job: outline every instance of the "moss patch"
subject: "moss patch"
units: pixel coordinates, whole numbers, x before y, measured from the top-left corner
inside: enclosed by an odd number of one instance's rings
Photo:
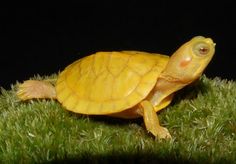
[[[76,114],[64,110],[58,102],[53,100],[31,100],[27,102],[20,102],[15,95],[16,85],[12,86],[12,90],[1,89],[0,100],[0,163],[28,163],[79,162],[106,163],[110,162],[117,163],[125,162],[140,163],[146,162],[153,163],[157,162],[196,163],[234,163],[236,159],[236,83],[233,81],[222,80],[218,78],[209,79],[203,75],[199,81],[177,93],[174,100],[169,107],[159,113],[161,124],[168,128],[174,139],[167,141],[161,140],[155,140],[145,129],[142,119],[132,120],[126,120],[107,117],[93,117]],[[40,76],[36,79],[42,79]],[[55,74],[51,77],[55,78]]]

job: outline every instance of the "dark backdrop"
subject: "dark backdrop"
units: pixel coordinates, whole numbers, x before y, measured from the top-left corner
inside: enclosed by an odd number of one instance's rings
[[[1,16],[1,34],[0,38],[1,42],[0,67],[0,87],[9,88],[10,84],[27,79],[36,74],[45,75],[49,75],[63,69],[67,65],[77,59],[97,51],[128,50],[136,50],[153,52],[157,52],[170,55],[182,44],[197,35],[201,35],[212,38],[216,43],[216,53],[212,61],[205,72],[208,77],[213,77],[217,76],[229,79],[236,79],[236,73],[235,58],[236,48],[235,43],[236,25],[235,10],[232,3],[224,1],[189,1],[188,3],[180,1],[164,0],[153,3],[139,3],[135,1],[128,1],[125,3],[106,2],[101,1],[94,3],[90,2],[69,4],[35,4],[29,7],[22,7],[11,4],[2,8],[0,12]]]

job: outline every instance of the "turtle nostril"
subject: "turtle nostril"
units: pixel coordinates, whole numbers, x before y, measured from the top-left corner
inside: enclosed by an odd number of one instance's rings
[[[211,45],[211,44],[215,44],[211,38],[206,38],[205,41],[207,43]]]

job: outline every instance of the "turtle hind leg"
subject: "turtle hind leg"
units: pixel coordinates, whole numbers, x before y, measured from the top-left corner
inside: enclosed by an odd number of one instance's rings
[[[145,100],[140,103],[140,104],[143,109],[143,116],[145,125],[147,130],[153,134],[154,136],[159,138],[160,139],[167,139],[171,138],[171,136],[169,132],[166,128],[161,126],[159,122],[159,120],[153,106],[150,101]]]
[[[32,80],[28,80],[19,85],[17,93],[18,98],[22,100],[27,100],[37,98],[48,98],[55,99],[56,97],[56,93],[55,88],[50,82],[44,81]]]

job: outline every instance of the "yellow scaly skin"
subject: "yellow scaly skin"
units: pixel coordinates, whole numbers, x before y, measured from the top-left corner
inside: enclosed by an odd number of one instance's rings
[[[95,115],[106,115],[124,118],[132,118],[143,117],[147,130],[155,136],[159,138],[172,138],[167,129],[160,125],[156,112],[166,107],[171,101],[173,97],[173,93],[199,78],[206,67],[214,55],[215,47],[215,43],[209,38],[205,38],[201,36],[197,36],[192,39],[183,45],[170,57],[158,54],[135,51],[107,52],[99,52],[76,61],[67,67],[59,74],[55,89],[50,83],[43,81],[35,81],[29,80],[20,85],[17,95],[20,99],[25,100],[36,98],[56,98],[66,109],[77,113]]]

